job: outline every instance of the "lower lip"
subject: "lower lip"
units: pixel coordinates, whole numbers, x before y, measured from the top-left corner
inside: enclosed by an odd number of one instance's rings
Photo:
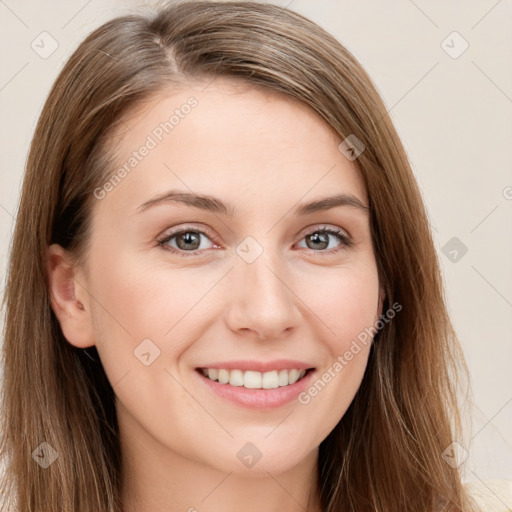
[[[219,396],[240,406],[255,409],[263,409],[276,408],[282,406],[295,400],[298,396],[309,384],[315,371],[310,369],[304,377],[293,384],[281,387],[270,389],[248,389],[242,386],[234,386],[227,384],[223,384],[205,377],[200,370],[194,371],[209,389]]]

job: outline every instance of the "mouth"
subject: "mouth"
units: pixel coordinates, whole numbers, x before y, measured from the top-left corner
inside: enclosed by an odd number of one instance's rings
[[[315,368],[302,369],[292,368],[288,369],[286,368],[264,372],[250,370],[234,369],[212,368],[197,368],[196,371],[206,378],[210,380],[224,385],[249,389],[258,389],[269,390],[288,387],[304,379]]]

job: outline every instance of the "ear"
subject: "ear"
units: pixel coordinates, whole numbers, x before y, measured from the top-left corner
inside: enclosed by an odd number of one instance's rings
[[[86,283],[84,274],[74,267],[67,252],[58,244],[51,244],[47,250],[46,261],[49,292],[52,308],[59,321],[64,336],[71,345],[80,348],[86,348],[94,345],[89,303],[89,295],[84,287]]]

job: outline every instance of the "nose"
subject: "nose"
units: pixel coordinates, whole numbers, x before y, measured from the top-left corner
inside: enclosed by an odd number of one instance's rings
[[[229,273],[228,294],[228,305],[226,321],[233,332],[251,334],[261,339],[277,340],[293,331],[299,323],[301,316],[299,307],[300,299],[294,294],[292,278],[284,263],[277,255],[269,256],[268,251],[264,251],[255,261],[249,263],[241,258],[237,258],[233,270]]]

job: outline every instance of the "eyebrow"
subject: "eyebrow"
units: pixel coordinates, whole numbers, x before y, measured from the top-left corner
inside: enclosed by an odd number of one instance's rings
[[[190,206],[207,211],[233,217],[237,212],[236,208],[229,204],[226,204],[219,199],[209,195],[201,195],[175,190],[171,190],[155,197],[143,203],[136,209],[136,213],[140,213],[147,210],[152,207],[163,204],[181,203]],[[347,206],[355,208],[363,212],[368,213],[370,209],[360,199],[351,194],[339,194],[334,196],[328,197],[302,204],[297,207],[293,210],[293,214],[297,216],[303,216],[330,209],[342,206]]]

